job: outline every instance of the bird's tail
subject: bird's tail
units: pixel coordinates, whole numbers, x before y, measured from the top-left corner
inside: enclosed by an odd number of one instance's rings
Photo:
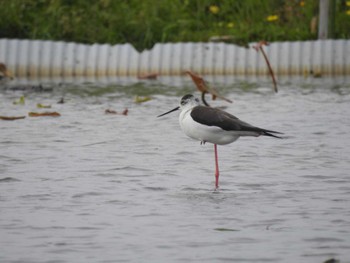
[[[263,130],[263,131],[262,135],[267,136],[273,137],[281,139],[283,139],[283,137],[276,135],[274,134],[283,134],[283,133],[275,131],[269,130]]]

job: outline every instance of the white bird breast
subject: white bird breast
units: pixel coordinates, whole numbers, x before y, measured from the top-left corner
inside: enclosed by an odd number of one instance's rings
[[[233,131],[227,131],[223,130],[219,127],[215,126],[210,126],[204,125],[194,121],[190,115],[191,110],[183,110],[179,116],[179,121],[181,128],[186,135],[193,139],[198,140],[204,142],[209,142],[214,144],[223,145],[231,143],[238,139],[241,135],[237,132]]]

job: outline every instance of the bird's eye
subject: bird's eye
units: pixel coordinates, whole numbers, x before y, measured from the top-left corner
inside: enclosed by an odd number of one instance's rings
[[[199,103],[199,99],[197,98],[195,98],[195,100],[198,104]]]

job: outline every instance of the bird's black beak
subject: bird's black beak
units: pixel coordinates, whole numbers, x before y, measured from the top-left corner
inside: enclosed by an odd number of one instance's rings
[[[168,114],[177,110],[179,110],[180,107],[179,106],[167,112],[157,116],[157,117],[161,117]]]

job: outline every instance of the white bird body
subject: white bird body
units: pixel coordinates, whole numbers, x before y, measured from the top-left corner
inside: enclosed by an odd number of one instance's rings
[[[233,131],[229,132],[225,131],[220,128],[216,126],[207,126],[197,122],[193,120],[191,116],[191,112],[192,108],[188,109],[182,110],[179,116],[179,121],[182,131],[189,137],[193,139],[198,140],[204,143],[207,142],[220,145],[223,145],[231,143],[237,140],[241,135],[237,132]]]

